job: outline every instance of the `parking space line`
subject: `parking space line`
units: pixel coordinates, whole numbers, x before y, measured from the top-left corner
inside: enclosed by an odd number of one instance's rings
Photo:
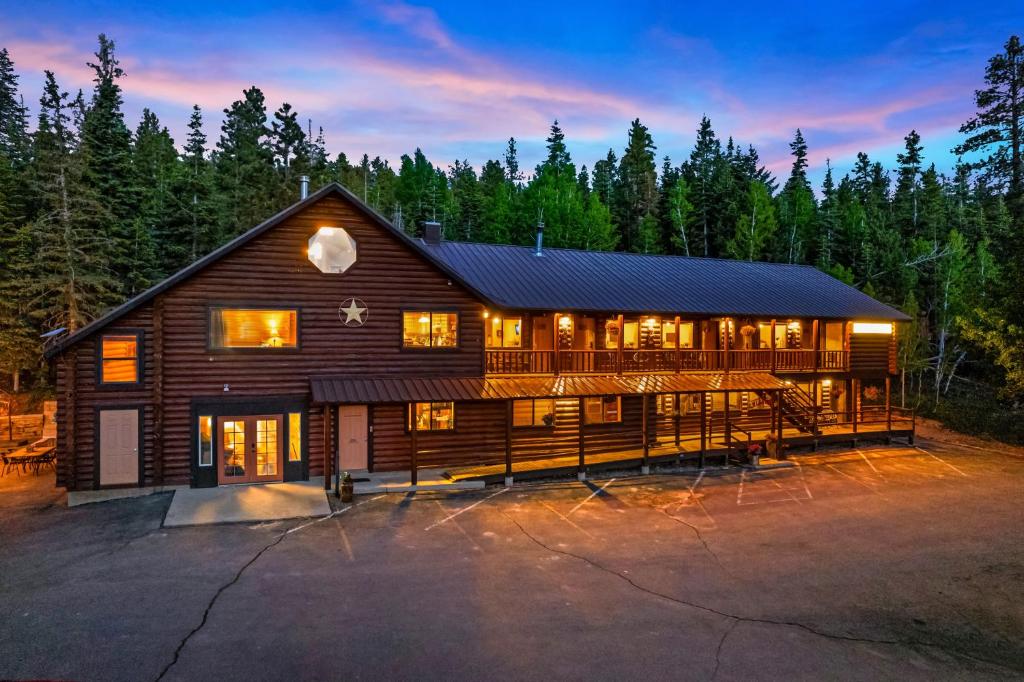
[[[874,487],[841,470],[837,467],[831,464],[827,464],[828,467],[832,469],[837,473],[867,488],[876,494],[880,494],[878,490]]]
[[[795,464],[800,475],[801,483],[802,483],[807,496],[807,500],[813,500],[813,496],[807,484],[802,465],[798,461],[794,461]]]
[[[547,503],[541,500],[541,504],[559,517],[568,524],[588,537],[593,539],[592,535],[581,527],[573,522],[566,516],[562,514],[556,509]]]
[[[742,500],[746,478],[746,472],[745,470],[741,472],[741,476],[738,487],[737,492],[737,505],[743,505]]]
[[[339,524],[338,527],[343,546],[350,562],[355,561],[354,553],[343,524]]]
[[[881,473],[875,466],[871,460],[861,449],[854,450],[861,456],[874,473],[884,480],[884,477]]]
[[[965,472],[941,458],[926,450],[915,445],[915,449],[931,457],[945,465],[955,471],[959,474],[964,477],[970,477]]]
[[[595,490],[585,499],[578,504],[571,510],[568,512],[567,516],[571,515],[589,501],[599,494],[603,493],[605,489],[613,482],[617,479],[612,478],[599,488]]]
[[[468,506],[463,508],[444,518],[430,525],[423,530],[428,531],[443,524],[468,511],[500,494],[507,492],[511,488],[502,488],[496,492]]]

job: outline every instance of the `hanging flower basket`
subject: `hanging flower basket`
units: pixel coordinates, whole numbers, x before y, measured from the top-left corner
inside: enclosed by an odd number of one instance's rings
[[[749,324],[741,327],[740,330],[741,335],[746,336],[744,337],[749,337],[753,335],[755,331],[755,327]]]

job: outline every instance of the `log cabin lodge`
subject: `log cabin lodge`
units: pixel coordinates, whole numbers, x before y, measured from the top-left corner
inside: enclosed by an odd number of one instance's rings
[[[181,485],[197,487],[309,479],[339,471],[408,471],[412,483],[423,467],[493,481],[564,469],[585,476],[588,467],[662,462],[745,456],[753,443],[801,445],[913,435],[913,416],[890,406],[888,389],[895,370],[895,324],[908,317],[810,266],[544,248],[539,230],[536,248],[444,241],[439,224],[427,222],[421,239],[398,230],[337,183],[326,186],[81,329],[56,341],[47,351],[57,369],[58,485],[70,490]]]

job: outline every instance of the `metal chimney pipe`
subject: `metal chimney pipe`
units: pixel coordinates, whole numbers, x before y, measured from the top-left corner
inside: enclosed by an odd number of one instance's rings
[[[543,237],[544,225],[543,221],[539,221],[537,228],[536,237],[535,256],[543,256]]]
[[[300,200],[304,200],[308,197],[309,191],[309,183],[310,179],[308,175],[304,175],[299,177],[300,185]]]

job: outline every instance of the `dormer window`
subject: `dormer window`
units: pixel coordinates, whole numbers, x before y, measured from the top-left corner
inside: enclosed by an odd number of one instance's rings
[[[356,242],[344,228],[326,226],[320,228],[308,241],[307,257],[320,271],[326,274],[341,274],[348,270],[356,261]]]

